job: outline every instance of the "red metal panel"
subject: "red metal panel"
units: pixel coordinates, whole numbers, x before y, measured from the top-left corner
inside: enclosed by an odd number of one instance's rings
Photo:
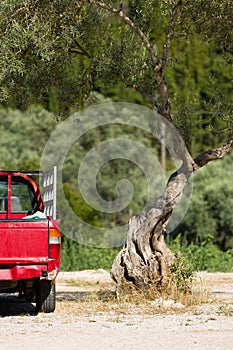
[[[4,264],[37,263],[48,262],[48,221],[46,220],[41,221],[36,220],[30,221],[26,220],[14,221],[11,220],[7,221],[0,221],[0,264]]]
[[[13,280],[28,279],[32,278],[41,277],[42,273],[43,270],[47,270],[47,265],[25,265],[5,266],[1,266],[0,264],[0,280]]]

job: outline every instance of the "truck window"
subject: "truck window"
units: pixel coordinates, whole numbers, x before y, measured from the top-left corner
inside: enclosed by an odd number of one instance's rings
[[[7,178],[5,179],[0,180],[0,213],[6,213],[7,211],[7,196],[8,198],[7,192],[8,194],[8,189]]]
[[[32,191],[30,187],[27,183],[23,182],[16,181],[12,181],[11,186],[11,212],[13,213],[28,212],[32,211],[33,203],[33,195]]]

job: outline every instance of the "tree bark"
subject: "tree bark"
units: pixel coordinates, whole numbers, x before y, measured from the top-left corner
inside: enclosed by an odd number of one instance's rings
[[[189,179],[195,171],[206,164],[210,161],[222,158],[233,149],[233,136],[223,146],[216,149],[203,152],[193,160],[186,152],[186,156],[180,169],[176,172],[172,174],[168,181],[164,195],[160,197],[146,215],[134,216],[129,222],[127,236],[125,244],[113,263],[111,270],[111,277],[116,283],[118,292],[127,289],[145,290],[152,287],[156,290],[160,289],[163,284],[168,285],[172,278],[172,273],[171,269],[176,260],[174,253],[166,246],[164,236],[165,231],[173,211],[180,201],[182,197],[183,191]]]
[[[125,245],[116,258],[111,269],[111,276],[116,283],[118,290],[128,287],[143,290],[149,287],[159,288],[163,284],[168,282],[171,276],[171,269],[176,259],[174,254],[166,247],[164,236],[165,231],[173,210],[180,201],[184,188],[187,183],[191,173],[186,166],[182,166],[179,170],[171,176],[167,184],[164,195],[159,198],[151,209],[144,215],[134,216],[129,222],[127,237]]]

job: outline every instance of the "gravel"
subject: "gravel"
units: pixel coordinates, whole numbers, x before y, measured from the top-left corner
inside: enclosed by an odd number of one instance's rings
[[[123,312],[119,314],[114,311],[102,312],[87,309],[80,315],[73,311],[79,300],[66,301],[62,296],[71,294],[76,287],[76,293],[86,288],[81,282],[94,282],[99,284],[103,279],[105,283],[111,283],[109,276],[105,271],[93,271],[77,272],[73,274],[65,273],[59,275],[57,290],[58,294],[57,310],[51,314],[36,314],[34,305],[26,303],[14,295],[10,296],[0,295],[0,348],[6,350],[25,350],[29,349],[46,350],[50,348],[65,350],[100,350],[105,349],[150,350],[162,348],[164,350],[210,350],[231,349],[233,342],[233,309],[231,305],[233,300],[232,289],[233,274],[199,274],[195,288],[203,287],[208,289],[213,295],[213,302],[177,312],[169,309],[163,314],[159,313],[152,315]],[[69,279],[77,282],[77,286],[66,284]]]

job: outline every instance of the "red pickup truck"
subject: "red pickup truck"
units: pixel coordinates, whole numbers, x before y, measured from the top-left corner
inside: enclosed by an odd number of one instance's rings
[[[0,293],[13,293],[17,292],[28,301],[35,302],[37,311],[50,312],[54,312],[56,298],[55,283],[57,275],[59,271],[61,255],[61,235],[57,222],[50,217],[45,215],[44,210],[44,204],[35,177],[23,172],[9,171],[0,171]]]

